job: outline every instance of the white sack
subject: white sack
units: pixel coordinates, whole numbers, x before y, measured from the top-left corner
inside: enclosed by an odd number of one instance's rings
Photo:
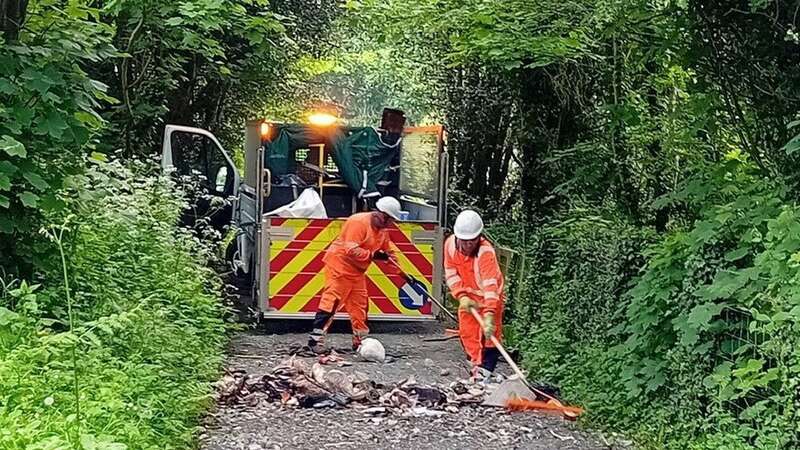
[[[286,218],[308,218],[323,219],[328,218],[324,205],[318,193],[312,188],[307,188],[299,195],[297,199],[290,203],[280,207],[268,213],[269,216],[276,216]]]

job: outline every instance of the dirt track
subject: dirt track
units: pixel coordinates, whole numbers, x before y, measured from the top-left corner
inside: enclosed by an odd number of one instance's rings
[[[512,413],[485,407],[462,407],[458,413],[448,413],[439,417],[369,417],[354,409],[298,409],[262,402],[252,407],[243,405],[221,406],[207,418],[201,438],[201,450],[317,449],[458,449],[486,447],[524,449],[574,449],[578,450],[624,448],[599,435],[580,430],[578,426],[558,418],[531,413]],[[386,383],[399,382],[413,375],[419,384],[445,384],[467,375],[467,365],[457,340],[428,342],[423,339],[441,336],[442,330],[438,325],[406,327],[373,325],[374,336],[384,343],[388,354],[398,356],[393,362],[384,364],[357,362],[341,370],[366,374],[376,381]],[[273,335],[262,332],[243,332],[233,339],[229,353],[228,369],[245,369],[250,374],[263,374],[287,357],[288,347],[306,340],[307,334],[297,333],[296,326],[294,332]],[[350,346],[349,334],[331,334],[328,341],[334,348]],[[499,370],[503,372],[508,368],[502,365]]]

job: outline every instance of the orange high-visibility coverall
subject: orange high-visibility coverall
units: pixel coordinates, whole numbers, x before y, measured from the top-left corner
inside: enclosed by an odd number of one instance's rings
[[[478,303],[478,312],[482,315],[488,312],[493,312],[496,326],[495,336],[498,340],[502,340],[502,321],[505,297],[503,289],[504,283],[504,278],[498,263],[494,248],[488,240],[481,238],[477,255],[473,257],[465,255],[456,248],[456,236],[450,236],[445,242],[445,253],[444,262],[446,282],[454,298],[458,299],[467,296]],[[494,343],[484,338],[483,331],[479,324],[469,311],[459,310],[458,314],[459,322],[459,333],[462,344],[472,363],[477,366],[482,363],[483,347],[494,348]]]
[[[335,314],[340,305],[347,312],[350,318],[354,336],[358,341],[369,333],[367,323],[368,301],[365,272],[372,261],[374,252],[378,250],[389,252],[389,238],[387,229],[378,230],[372,226],[372,212],[354,214],[345,221],[340,235],[329,247],[323,260],[325,264],[325,284],[319,307],[320,311]]]

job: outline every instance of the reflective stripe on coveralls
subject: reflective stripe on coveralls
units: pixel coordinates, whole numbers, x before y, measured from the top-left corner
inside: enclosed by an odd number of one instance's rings
[[[466,295],[478,304],[477,310],[482,316],[489,312],[493,312],[496,326],[495,337],[502,341],[502,321],[505,297],[503,292],[504,280],[494,249],[489,241],[481,237],[477,255],[473,257],[462,254],[456,247],[456,236],[451,236],[445,241],[444,252],[445,279],[453,297],[458,299]],[[459,310],[459,334],[464,348],[472,363],[477,366],[482,364],[484,348],[494,349],[493,343],[489,339],[485,341],[481,327],[469,311]]]

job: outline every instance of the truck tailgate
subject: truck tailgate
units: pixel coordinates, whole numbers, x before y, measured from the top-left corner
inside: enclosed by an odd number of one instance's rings
[[[259,301],[266,317],[311,317],[316,311],[324,285],[323,260],[326,249],[339,234],[345,219],[325,219],[279,218],[270,218],[268,231],[269,249],[269,263],[264,266],[268,272],[268,288],[264,290],[265,297]],[[438,283],[441,278],[440,259],[441,245],[441,231],[437,223],[417,222],[397,222],[390,231],[391,244],[403,271],[419,279],[431,293],[438,294]],[[423,320],[435,318],[431,303],[423,301],[397,272],[387,265],[372,263],[367,270],[367,288],[370,300],[369,313],[371,319]]]

